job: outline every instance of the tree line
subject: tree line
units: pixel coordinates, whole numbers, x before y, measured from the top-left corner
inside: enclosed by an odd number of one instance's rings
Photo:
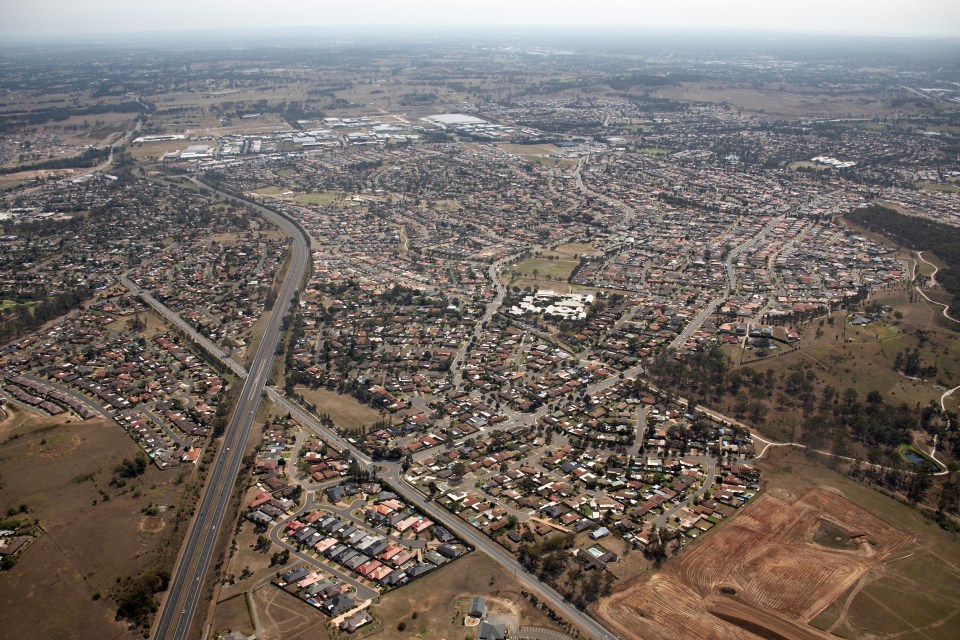
[[[916,216],[904,215],[897,211],[881,205],[875,204],[852,211],[845,216],[847,220],[887,237],[914,250],[933,252],[949,266],[937,273],[936,279],[952,297],[949,310],[953,314],[960,312],[960,227],[955,226]]]

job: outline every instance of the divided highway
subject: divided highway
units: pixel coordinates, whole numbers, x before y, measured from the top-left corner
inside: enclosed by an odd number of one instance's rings
[[[295,224],[270,210],[251,204],[251,206],[292,238],[289,267],[278,296],[274,311],[258,346],[222,443],[211,467],[207,484],[197,508],[193,524],[182,547],[164,603],[156,620],[152,636],[156,640],[187,639],[196,610],[202,607],[204,582],[229,506],[242,461],[245,446],[259,406],[272,363],[283,317],[307,270],[310,255],[305,237]],[[220,349],[213,348],[213,355],[221,355]]]
[[[174,312],[124,277],[123,283],[229,367],[242,379],[246,379],[222,445],[215,458],[208,483],[198,507],[195,519],[182,548],[165,600],[155,623],[152,638],[159,640],[187,638],[197,609],[201,607],[205,580],[233,493],[246,442],[264,391],[279,405],[337,449],[348,452],[367,469],[376,465],[368,456],[333,431],[324,427],[302,407],[277,390],[265,388],[284,313],[305,272],[310,253],[299,228],[290,221],[265,208],[251,205],[293,238],[293,251],[290,268],[283,283],[276,308],[257,350],[249,372],[187,324]],[[380,477],[391,483],[404,498],[513,573],[518,581],[591,637],[600,640],[613,640],[617,637],[595,620],[577,609],[552,588],[524,570],[514,558],[482,533],[428,501],[419,491],[406,482],[397,463],[377,463]],[[488,269],[498,293],[481,323],[485,323],[496,311],[505,293],[497,277],[498,262]]]

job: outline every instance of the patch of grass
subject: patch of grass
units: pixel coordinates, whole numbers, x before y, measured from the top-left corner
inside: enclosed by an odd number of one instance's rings
[[[282,189],[278,187],[274,186],[269,186],[259,189],[255,190],[254,193],[265,196],[272,197],[279,197],[288,190]]]
[[[960,193],[960,186],[953,184],[923,181],[917,183],[916,186],[922,190],[935,191],[939,191],[955,193]]]
[[[313,192],[300,195],[294,197],[294,201],[301,204],[306,204],[323,205],[328,204],[337,200],[341,197],[341,194],[334,192]]]
[[[837,549],[853,550],[859,547],[851,541],[849,533],[831,522],[825,520],[821,520],[816,529],[813,539],[816,544],[830,548]]]
[[[528,258],[511,268],[512,272],[523,277],[549,282],[559,277],[561,281],[566,281],[569,276],[578,263],[578,261],[572,260],[549,260],[541,258]],[[541,285],[545,288],[549,288],[549,285]]]
[[[575,259],[574,256],[585,255],[598,255],[602,252],[590,244],[584,243],[571,243],[567,244],[559,245],[548,254],[554,255],[562,259]]]
[[[338,425],[350,431],[358,432],[363,427],[368,427],[382,418],[377,410],[361,403],[348,394],[339,394],[334,391],[323,389],[309,389],[302,387],[296,387],[296,391],[302,394],[307,401],[316,406],[319,413],[326,413]]]

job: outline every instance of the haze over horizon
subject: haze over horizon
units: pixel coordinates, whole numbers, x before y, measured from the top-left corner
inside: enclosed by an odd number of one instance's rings
[[[309,28],[325,29],[337,36],[336,29],[349,26],[406,29],[417,26],[435,28],[542,26],[546,27],[623,27],[676,29],[780,31],[802,33],[921,37],[960,37],[960,3],[942,0],[916,0],[907,4],[899,0],[809,0],[802,4],[775,3],[768,0],[676,0],[668,5],[630,0],[596,0],[588,5],[534,0],[519,3],[507,0],[487,0],[481,3],[446,0],[412,0],[402,3],[373,0],[359,0],[353,3],[307,3],[300,0],[277,0],[267,3],[244,0],[173,0],[157,5],[108,0],[79,3],[68,0],[36,0],[28,3],[8,3],[3,10],[4,20],[0,28],[0,39],[19,40],[59,37],[74,38],[154,32],[185,32],[191,30]],[[354,37],[356,33],[342,33],[344,37]]]

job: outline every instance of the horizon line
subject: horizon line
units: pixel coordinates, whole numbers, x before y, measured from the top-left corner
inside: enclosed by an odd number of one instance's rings
[[[417,35],[444,36],[444,31],[475,32],[479,35],[493,35],[494,31],[524,30],[544,33],[577,31],[585,34],[601,30],[609,35],[611,29],[621,33],[639,32],[675,35],[686,33],[721,35],[747,34],[762,36],[852,37],[878,39],[912,39],[960,42],[960,34],[894,32],[890,33],[847,31],[794,30],[784,27],[718,27],[635,24],[501,24],[497,23],[479,24],[442,23],[430,24],[403,24],[331,22],[322,24],[304,25],[193,27],[170,29],[134,29],[85,33],[67,32],[0,33],[0,48],[15,44],[49,44],[49,40],[57,40],[64,44],[87,43],[94,40],[152,37],[159,40],[198,34],[218,35],[262,33],[265,37],[270,33],[284,32],[315,36],[326,34],[308,32],[332,27],[364,30],[382,35],[390,35],[402,39]],[[330,42],[355,42],[354,34],[328,34]]]

